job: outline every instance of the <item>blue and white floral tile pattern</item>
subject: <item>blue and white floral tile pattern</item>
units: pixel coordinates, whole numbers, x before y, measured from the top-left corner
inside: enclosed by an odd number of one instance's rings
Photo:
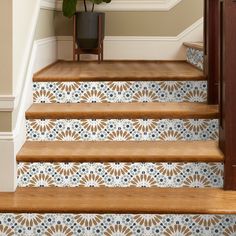
[[[187,61],[191,64],[195,66],[201,70],[205,69],[204,68],[204,54],[202,50],[200,50],[192,48],[187,48]]]
[[[109,141],[152,141],[161,140],[165,141],[186,140],[216,140],[218,137],[218,120],[214,119],[213,120],[205,119],[163,119],[159,120],[147,119],[143,120],[139,119],[127,120],[128,119],[119,120],[113,119],[109,120],[103,119],[68,120],[64,119],[55,120],[49,119],[43,120],[39,119],[27,120],[27,139],[33,141]]]
[[[122,102],[205,102],[207,98],[207,85],[206,81],[166,81],[148,82],[140,81],[138,82],[35,82],[33,85],[33,97],[35,103],[76,103],[109,102],[113,103]]]
[[[236,236],[236,215],[153,215],[113,214],[39,214],[0,214],[0,235],[9,236],[82,236],[164,236]]]
[[[18,163],[18,187],[99,187],[172,187],[176,188],[183,187],[198,187],[202,188],[207,187],[223,187],[223,180],[224,166],[220,163]]]

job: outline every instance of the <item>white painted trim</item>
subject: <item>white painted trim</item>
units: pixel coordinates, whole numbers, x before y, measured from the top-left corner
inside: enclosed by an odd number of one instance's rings
[[[16,91],[14,91],[13,95],[1,95],[0,98],[0,111],[13,111],[15,107],[17,107],[20,102],[21,95],[23,87],[24,87],[25,79],[25,75],[27,70],[29,57],[32,49],[32,44],[34,39],[35,31],[35,30],[37,23],[40,7],[40,0],[34,0],[36,1],[32,19],[29,26],[30,31],[29,32],[29,36],[27,40],[26,48],[21,62],[21,66],[20,71],[17,77],[16,81],[18,81],[18,84],[14,87],[16,87]],[[13,9],[14,12],[17,9]]]
[[[48,37],[48,38],[37,40],[35,43],[37,47],[37,56],[36,60],[34,64],[34,72],[36,72],[40,70],[50,64],[51,64],[57,60],[57,38],[55,37]]]
[[[57,56],[56,37],[50,37],[44,39],[38,40],[34,42],[31,54],[27,72],[26,77],[26,81],[24,86],[19,109],[16,123],[14,131],[7,137],[11,137],[14,139],[14,143],[17,153],[24,142],[26,138],[25,137],[26,132],[25,127],[25,111],[30,107],[33,102],[32,82],[33,74],[39,70],[56,61],[57,60]],[[1,132],[0,135],[1,138]]]
[[[16,122],[13,128],[13,132],[0,132],[0,151],[1,149],[0,158],[0,192],[14,192],[17,186],[17,169],[16,156],[19,150],[25,141],[26,137],[25,118],[25,111],[29,106],[32,102],[32,67],[35,56],[35,52],[34,47],[32,48],[34,39],[35,31],[36,26],[40,9],[40,0],[34,0],[35,2],[34,8],[32,12],[32,18],[28,26],[28,31],[27,35],[26,44],[20,66],[20,70],[18,74],[12,76],[17,77],[13,79],[18,82],[14,87],[13,95],[7,98],[2,97],[1,102],[5,100],[2,105],[8,106],[9,110],[14,110],[13,114],[16,118]],[[15,13],[18,9],[17,10],[14,5],[13,12],[13,23],[15,22]],[[13,101],[7,104],[6,101],[7,99]],[[15,30],[15,24],[13,24],[13,31]],[[14,41],[13,46],[14,48]]]
[[[30,56],[31,56],[34,40],[35,35],[35,31],[37,24],[39,14],[40,10],[40,5],[41,1],[39,0],[33,0],[36,1],[36,2],[32,20],[31,21],[29,27],[29,34],[27,39],[26,48],[25,48],[23,57],[21,61],[20,71],[19,72],[16,79],[14,80],[18,82],[17,83],[15,87],[14,85],[14,91],[13,93],[16,98],[15,105],[17,108],[21,102],[21,100],[23,92],[24,86],[25,88],[26,79],[25,77],[28,69]]]
[[[55,10],[56,8],[56,0],[41,0],[40,7],[42,9]]]
[[[13,111],[15,107],[15,99],[16,99],[14,95],[0,95],[0,111]]]
[[[57,59],[57,46],[56,37],[51,37],[44,39],[35,41],[33,45],[27,69],[26,77],[24,83],[21,95],[19,99],[17,117],[16,123],[13,132],[0,132],[0,151],[1,149],[0,158],[0,191],[10,192],[15,190],[16,186],[16,155],[22,146],[26,139],[26,127],[25,112],[30,106],[33,102],[32,81],[33,74],[44,67],[56,61]]]
[[[179,3],[183,0],[112,0],[112,2],[108,4],[101,4],[97,6],[96,5],[96,10],[103,11],[169,11]],[[57,0],[56,9],[61,11],[62,7],[62,1],[64,0]],[[81,9],[80,6],[79,9]]]
[[[22,91],[25,81],[24,77],[27,70],[28,65],[28,61],[30,53],[31,53],[33,40],[34,40],[35,30],[37,23],[40,7],[41,2],[40,0],[36,0],[36,2],[32,20],[30,25],[29,28],[29,37],[27,38],[27,42],[24,55],[23,56],[21,68],[18,76],[16,80],[17,81],[19,81],[17,85],[13,95],[0,95],[0,111],[12,111],[19,105]]]
[[[20,105],[19,114],[17,117],[15,128],[13,132],[0,132],[0,140],[13,140],[20,133],[19,128],[20,130],[20,125],[25,115],[25,111],[32,103],[32,78],[34,73],[40,70],[50,64],[51,64],[57,60],[57,39],[58,38],[54,37],[47,38],[35,41],[32,50],[29,63],[24,86],[22,93],[21,101]],[[3,104],[9,107],[9,111],[11,111],[16,107],[15,102],[15,96],[11,95],[0,95],[0,105]],[[5,107],[1,106],[0,111],[3,111],[4,108]],[[8,111],[7,108],[4,111]]]
[[[0,140],[13,140],[14,138],[14,133],[12,132],[0,132]]]
[[[120,60],[124,59],[129,60],[186,60],[186,49],[183,45],[184,42],[193,41],[202,41],[203,37],[203,17],[193,24],[178,35],[171,37],[162,37],[122,36],[113,36],[105,37],[104,46],[104,58],[110,60]],[[65,60],[72,60],[72,36],[57,36],[58,44],[58,59]],[[88,58],[87,56],[83,58]]]

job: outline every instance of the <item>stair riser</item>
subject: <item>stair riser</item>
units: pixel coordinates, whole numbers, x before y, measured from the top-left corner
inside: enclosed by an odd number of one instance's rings
[[[76,103],[109,102],[113,103],[122,102],[205,102],[207,98],[207,85],[206,81],[155,81],[151,82],[139,81],[137,82],[34,82],[33,87],[33,97],[35,103]]]
[[[201,50],[200,50],[193,48],[187,48],[187,52],[186,54],[187,58],[187,62],[188,62],[196,67],[201,70],[203,70],[204,66],[204,52]]]
[[[189,119],[183,120],[177,119],[169,120],[167,119],[155,120],[84,120],[38,120],[27,120],[27,139],[37,141],[116,141],[154,141],[163,140],[167,141],[184,140],[216,140],[218,137],[218,120],[200,119]]]
[[[176,188],[183,187],[223,187],[223,181],[224,165],[220,163],[18,163],[18,186],[21,187],[102,187],[170,187]]]
[[[22,235],[26,236],[59,235],[64,235],[73,236],[71,235],[82,236],[88,235],[99,236],[103,235],[110,236],[116,235],[133,236],[162,236],[160,235],[169,236],[177,235],[190,236],[223,236],[234,236],[236,232],[236,215],[152,215],[147,215],[141,214],[137,215],[129,214],[108,214],[104,215],[92,214],[89,215],[85,214],[0,214],[0,234],[12,236],[14,235],[18,236]]]

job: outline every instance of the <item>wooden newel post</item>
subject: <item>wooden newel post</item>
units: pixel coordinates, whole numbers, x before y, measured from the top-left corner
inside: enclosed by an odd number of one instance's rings
[[[207,79],[208,85],[208,104],[218,104],[218,96],[219,76],[219,67],[218,69],[219,61],[219,44],[220,22],[220,0],[205,0],[204,3],[204,73]]]
[[[220,147],[225,155],[225,169],[224,190],[236,190],[236,0],[221,0],[221,10],[220,51],[220,114],[221,112],[220,121]]]

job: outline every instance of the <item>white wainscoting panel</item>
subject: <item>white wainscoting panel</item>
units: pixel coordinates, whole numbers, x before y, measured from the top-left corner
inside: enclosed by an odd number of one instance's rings
[[[25,80],[23,87],[22,94],[19,99],[18,106],[18,111],[16,120],[16,124],[13,132],[0,132],[0,192],[10,192],[15,190],[16,186],[16,155],[22,146],[26,139],[25,111],[29,108],[33,101],[32,96],[32,82],[33,74],[39,70],[56,61],[57,59],[57,44],[56,37],[51,37],[44,39],[35,41],[32,48]],[[0,97],[0,105],[8,98],[6,97]],[[14,104],[9,102],[9,109],[14,109]],[[11,96],[7,99],[11,102]],[[4,103],[5,106],[8,103]]]
[[[203,19],[201,18],[196,22],[177,36],[173,37],[137,37],[121,36],[123,37],[115,36],[105,37],[104,46],[104,59],[107,60],[186,60],[186,49],[183,45],[183,42],[198,41],[203,41]],[[72,37],[68,36],[57,36],[58,46],[58,59],[65,60],[72,60]],[[92,55],[91,58],[95,58]]]

